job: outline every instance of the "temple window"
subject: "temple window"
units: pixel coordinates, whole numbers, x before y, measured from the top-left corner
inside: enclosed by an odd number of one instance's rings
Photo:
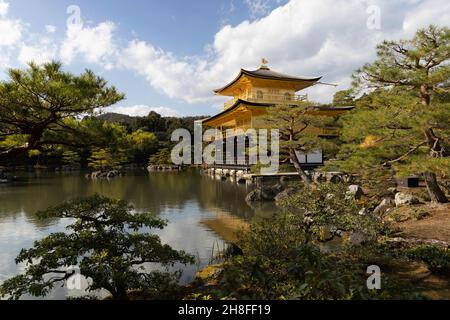
[[[260,90],[258,90],[256,94],[257,94],[257,99],[260,100],[264,99],[264,95],[262,91]]]

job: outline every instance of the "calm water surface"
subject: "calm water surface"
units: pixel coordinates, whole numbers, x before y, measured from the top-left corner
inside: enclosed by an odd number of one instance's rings
[[[12,185],[0,185],[0,282],[5,279],[21,272],[24,268],[15,264],[14,259],[22,248],[31,248],[34,242],[51,233],[64,231],[69,221],[62,219],[41,221],[36,218],[35,212],[70,199],[92,195],[96,193],[113,198],[127,200],[139,211],[153,212],[168,221],[168,225],[163,231],[158,231],[163,243],[167,243],[176,249],[189,252],[199,257],[199,264],[183,268],[183,282],[191,281],[198,269],[208,264],[212,255],[213,247],[222,246],[227,230],[222,230],[222,222],[229,226],[230,221],[249,220],[256,217],[270,215],[275,210],[271,205],[257,208],[251,207],[245,202],[245,196],[249,191],[249,187],[229,181],[223,182],[194,170],[180,173],[159,173],[135,172],[111,181],[94,181],[85,179],[82,174],[35,173],[22,176],[23,180]],[[65,288],[57,288],[46,299],[63,299],[67,296],[83,294],[79,292],[70,292]]]

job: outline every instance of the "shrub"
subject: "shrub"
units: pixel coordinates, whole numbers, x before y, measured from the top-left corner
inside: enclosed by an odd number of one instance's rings
[[[307,242],[307,237],[302,229],[296,216],[288,214],[278,216],[268,220],[264,220],[253,223],[248,230],[241,233],[239,243],[245,255],[232,258],[225,262],[223,271],[218,289],[214,292],[214,296],[220,298],[255,299],[346,299],[363,297],[365,293],[365,280],[357,273],[348,268],[341,268],[335,256],[322,253],[317,246]]]
[[[390,228],[378,219],[369,215],[360,215],[358,205],[346,196],[347,187],[341,185],[324,184],[313,187],[303,187],[297,194],[283,202],[285,212],[268,219],[253,222],[248,229],[241,232],[238,243],[244,255],[229,259],[224,264],[219,285],[210,294],[217,298],[250,299],[372,299],[404,298],[404,285],[384,275],[382,284],[386,289],[380,290],[369,290],[366,285],[367,275],[367,267],[373,263],[389,261],[392,256],[383,245],[377,246],[375,241],[367,241],[365,246],[345,246],[333,251],[320,249],[317,240],[323,227],[332,225],[343,230],[362,232],[375,240],[380,234],[390,233]]]
[[[422,220],[428,217],[430,214],[426,211],[422,209],[413,209],[411,213],[412,217],[416,220]]]
[[[363,233],[367,239],[375,240],[380,235],[388,234],[390,231],[390,225],[382,220],[381,218],[371,214],[360,215],[361,206],[348,196],[347,191],[347,186],[343,184],[324,183],[316,186],[311,186],[301,185],[299,191],[294,195],[284,200],[279,204],[298,218],[297,224],[301,226],[309,240],[313,240],[319,238],[323,227],[328,227],[332,226],[336,229],[347,231],[357,231]]]
[[[171,150],[168,148],[163,148],[149,158],[149,165],[167,165],[172,163],[171,156]]]
[[[407,250],[407,254],[409,258],[420,260],[427,264],[431,272],[436,273],[446,274],[450,274],[450,249],[446,248],[435,245],[421,245]]]

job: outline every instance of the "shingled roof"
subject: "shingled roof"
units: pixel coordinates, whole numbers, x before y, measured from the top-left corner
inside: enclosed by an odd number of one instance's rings
[[[246,101],[241,99],[237,99],[232,106],[221,112],[209,118],[201,120],[202,123],[206,123],[236,110],[243,104],[254,107],[259,107],[263,108],[272,107],[275,105],[272,103],[268,103],[254,102]],[[331,105],[327,106],[314,106],[314,110],[321,111],[337,111],[339,112],[352,110],[356,107],[352,106],[334,106]]]
[[[224,90],[228,88],[237,82],[244,75],[252,77],[261,79],[276,80],[284,81],[301,82],[311,82],[311,86],[314,83],[319,81],[323,77],[307,77],[293,76],[273,71],[267,67],[263,66],[258,69],[253,71],[242,69],[237,77],[231,82],[227,85],[219,89],[214,90],[215,93],[219,93]]]

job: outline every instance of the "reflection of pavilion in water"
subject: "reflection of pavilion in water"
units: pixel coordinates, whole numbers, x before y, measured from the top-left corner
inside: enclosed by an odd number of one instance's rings
[[[226,205],[217,205],[211,206],[207,205],[208,209],[213,212],[214,216],[205,218],[201,221],[202,224],[228,242],[235,242],[237,238],[237,232],[248,227],[249,221],[266,217],[270,217],[278,212],[278,208],[274,203],[270,202],[247,203],[244,199],[240,199],[233,203],[230,202]],[[230,180],[219,182],[215,176],[203,175],[203,177],[213,180],[217,180],[216,189],[215,191],[228,193],[239,185],[237,185]],[[250,216],[246,214],[241,214],[244,212],[248,212],[249,210],[253,213]],[[231,199],[228,194],[227,201]],[[228,184],[231,190],[227,189]],[[245,186],[241,186],[240,187],[245,188]]]
[[[14,225],[11,221],[25,221],[38,230],[43,230],[58,222],[52,219],[43,221],[36,219],[35,212],[60,203],[66,200],[79,197],[84,197],[97,193],[111,198],[124,199],[133,204],[137,211],[147,211],[157,215],[163,215],[163,218],[170,218],[172,212],[187,212],[198,216],[199,222],[207,217],[218,221],[214,226],[201,223],[215,233],[226,238],[229,233],[226,229],[232,229],[241,222],[253,219],[258,216],[274,212],[271,208],[266,210],[251,206],[245,202],[245,198],[252,187],[245,185],[239,185],[230,181],[223,182],[207,175],[201,175],[195,170],[189,170],[184,172],[162,173],[149,174],[142,172],[130,173],[122,178],[111,181],[96,181],[86,180],[82,174],[74,174],[66,175],[47,173],[39,175],[33,174],[28,178],[26,174],[20,182],[0,188],[0,225]],[[11,234],[14,230],[14,226],[10,231],[4,231]]]
[[[249,224],[249,220],[247,220],[220,209],[215,209],[215,216],[207,219],[204,219],[200,222],[218,235],[227,242],[236,242],[237,238],[237,233],[241,230],[247,228]],[[258,219],[275,214],[276,214],[277,210],[273,203],[260,204],[260,205],[256,207],[250,206],[255,210],[255,214],[254,219]]]
[[[217,209],[217,211],[214,218],[210,218],[202,220],[201,223],[218,235],[227,242],[236,242],[237,238],[237,232],[248,227],[248,222],[223,210]]]

